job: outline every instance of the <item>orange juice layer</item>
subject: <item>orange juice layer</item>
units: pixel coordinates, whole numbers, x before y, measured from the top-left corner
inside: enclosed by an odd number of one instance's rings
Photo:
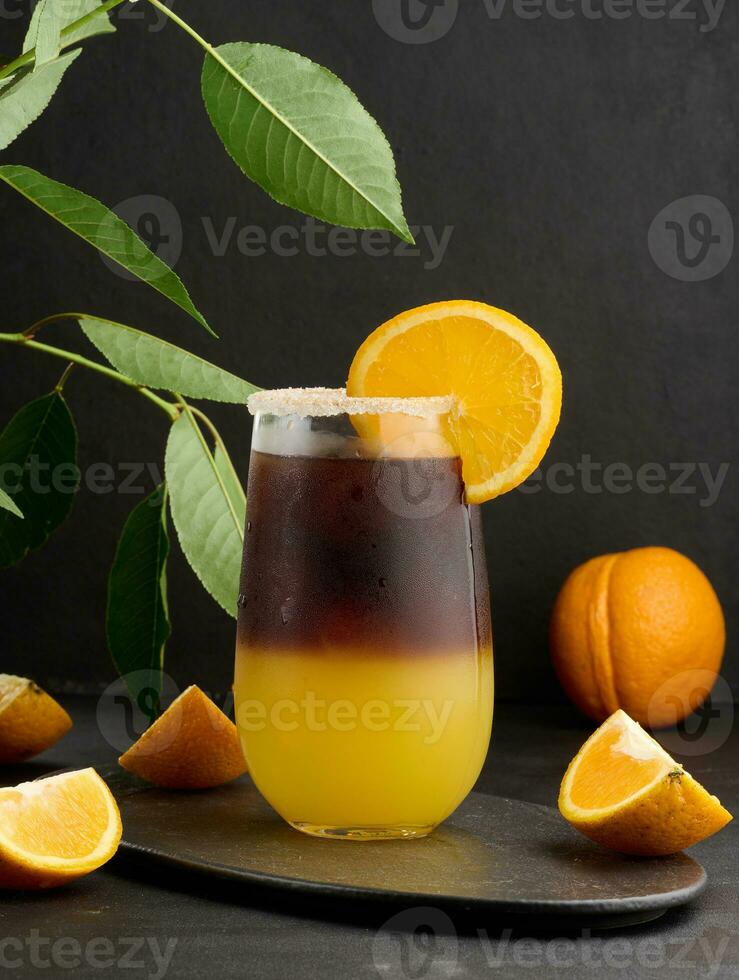
[[[463,800],[479,775],[489,743],[493,705],[492,649],[405,655],[366,650],[304,650],[292,652],[256,649],[242,644],[237,652],[234,692],[237,726],[250,773],[265,798],[290,823],[315,827],[378,827],[431,828],[446,818]]]

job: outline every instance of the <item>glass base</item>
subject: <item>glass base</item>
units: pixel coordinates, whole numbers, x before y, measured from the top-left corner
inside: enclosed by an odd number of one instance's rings
[[[324,826],[303,822],[297,822],[289,821],[290,825],[295,829],[311,836],[327,839],[361,841],[374,841],[422,838],[431,833],[435,825],[384,826]]]

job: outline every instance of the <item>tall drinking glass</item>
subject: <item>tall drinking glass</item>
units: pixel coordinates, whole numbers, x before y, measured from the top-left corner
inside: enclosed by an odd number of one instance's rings
[[[465,503],[460,463],[448,439],[447,399],[354,399],[331,389],[289,389],[252,395],[248,406],[255,416],[247,495],[247,518],[239,608],[234,690],[237,726],[250,774],[267,801],[296,829],[322,837],[363,840],[425,836],[457,807],[473,786],[485,758],[491,730],[493,701],[492,651],[487,578],[479,509]]]

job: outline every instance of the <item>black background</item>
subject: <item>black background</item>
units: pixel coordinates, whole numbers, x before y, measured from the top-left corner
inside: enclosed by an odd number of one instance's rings
[[[556,592],[571,567],[597,553],[645,544],[672,545],[695,559],[710,576],[726,609],[730,638],[724,676],[739,690],[739,670],[730,641],[738,621],[736,468],[737,257],[715,278],[692,284],[666,275],[650,256],[647,230],[665,205],[690,195],[712,195],[739,216],[736,94],[739,89],[739,33],[733,0],[712,32],[698,30],[706,15],[701,0],[685,8],[696,20],[591,19],[579,1],[570,20],[524,19],[508,8],[497,21],[488,17],[484,0],[462,0],[454,27],[434,43],[407,45],[387,35],[364,0],[208,0],[178,0],[177,11],[211,41],[251,40],[281,44],[328,66],[349,84],[383,127],[396,153],[409,223],[454,229],[441,265],[426,269],[429,257],[346,255],[243,256],[232,239],[223,257],[212,254],[202,218],[220,233],[230,216],[242,227],[304,226],[307,219],[274,203],[239,173],[210,127],[198,93],[202,51],[171,23],[156,31],[158,17],[143,2],[115,14],[118,34],[89,41],[45,115],[2,155],[2,162],[24,163],[93,194],[111,206],[136,195],[163,195],[182,217],[183,247],[176,268],[221,339],[219,343],[146,286],[116,277],[93,251],[6,188],[0,188],[3,330],[17,330],[54,311],[82,310],[126,322],[180,343],[264,387],[343,383],[354,351],[366,334],[392,314],[421,303],[452,297],[478,298],[513,311],[544,334],[559,358],[565,378],[564,416],[544,465],[576,463],[587,453],[600,464],[733,464],[716,503],[706,508],[704,482],[693,475],[694,493],[589,493],[576,481],[573,492],[514,492],[486,506],[484,515],[491,577],[499,697],[547,701],[562,698],[547,659],[546,622]],[[30,675],[56,688],[97,689],[115,677],[104,643],[103,623],[107,573],[122,523],[141,495],[82,491],[69,520],[41,551],[2,575],[3,670]],[[136,394],[78,370],[66,388],[79,428],[81,467],[100,461],[161,464],[167,419]],[[229,685],[235,624],[203,592],[173,543],[169,599],[174,626],[166,665],[177,681],[221,692]],[[5,346],[0,353],[1,420],[55,384],[63,363]],[[231,406],[212,410],[245,477],[250,423],[245,409]],[[0,50],[9,57],[20,48],[25,24],[6,0]],[[48,341],[84,348],[71,325],[49,328]]]

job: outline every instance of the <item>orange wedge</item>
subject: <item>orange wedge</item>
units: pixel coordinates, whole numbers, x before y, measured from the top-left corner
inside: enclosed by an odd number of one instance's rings
[[[455,407],[451,416],[452,440],[461,456],[467,501],[478,504],[515,488],[537,468],[554,434],[560,416],[562,395],[561,375],[556,359],[545,341],[531,328],[511,314],[479,302],[458,300],[432,304],[401,313],[375,330],[362,344],[352,362],[347,383],[347,394],[357,397],[454,395]]]
[[[618,710],[588,739],[568,767],[560,789],[559,810],[569,823],[591,839],[611,849],[633,855],[652,856],[672,854],[695,844],[722,829],[733,818],[716,797],[711,795],[673,760],[662,747],[622,710]]]
[[[65,710],[50,696],[30,679],[12,675],[0,674],[0,764],[19,762],[32,757],[47,749],[61,738],[72,727],[72,720]]]
[[[0,789],[0,888],[31,889],[52,887],[73,880],[94,870],[109,860],[117,850],[122,830],[118,807],[107,785],[92,768],[68,772],[9,788]]]
[[[185,690],[118,760],[122,767],[161,787],[176,789],[204,789],[227,783],[245,772],[246,767],[240,747],[236,727],[197,686],[192,685]]]

